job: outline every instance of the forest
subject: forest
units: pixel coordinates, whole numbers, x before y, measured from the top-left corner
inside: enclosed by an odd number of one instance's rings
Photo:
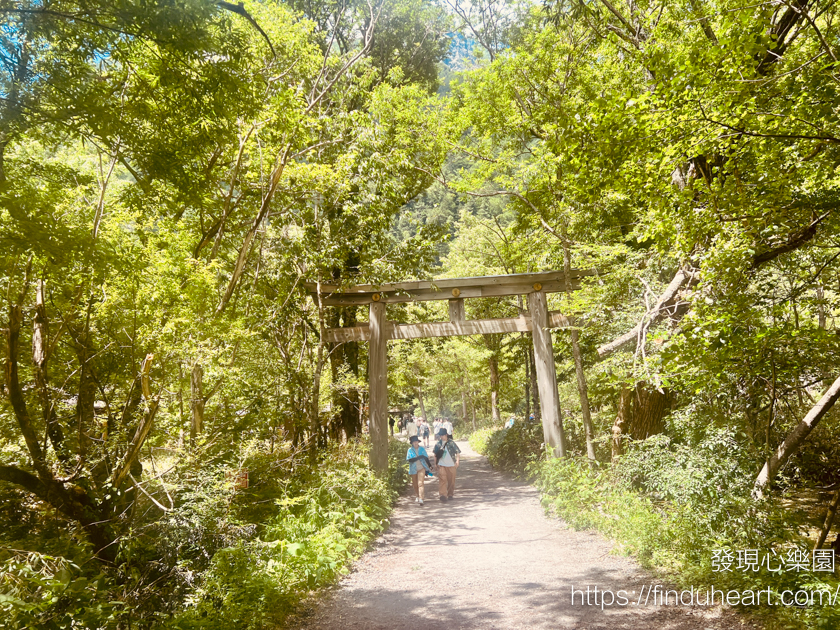
[[[548,306],[571,322],[552,331],[562,449],[546,448],[531,335],[524,332],[392,341],[388,346],[388,408],[451,420],[496,469],[537,485],[547,511],[576,527],[601,531],[623,552],[678,583],[835,590],[840,581],[832,568],[721,573],[712,551],[755,549],[774,556],[838,548],[834,514],[840,501],[840,327],[840,5],[832,0],[291,0],[0,0],[0,494],[0,626],[12,628],[286,628],[301,603],[340,578],[388,524],[393,503],[407,485],[404,442],[391,439],[387,470],[370,468],[368,343],[327,341],[326,330],[367,325],[368,308],[325,306],[308,288],[558,271],[587,270],[574,288],[547,294]],[[747,610],[770,628],[840,628],[840,608],[804,605]],[[465,300],[466,319],[518,317],[526,312],[525,295]],[[448,320],[443,301],[388,303],[388,319],[401,325]]]

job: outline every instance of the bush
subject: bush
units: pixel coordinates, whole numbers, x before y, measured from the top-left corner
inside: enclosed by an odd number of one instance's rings
[[[211,565],[187,600],[187,609],[166,625],[180,629],[255,629],[277,626],[311,590],[330,584],[346,572],[349,562],[362,553],[367,543],[386,527],[397,484],[405,484],[404,445],[391,447],[389,475],[384,479],[377,477],[368,467],[367,442],[359,441],[331,448],[321,456],[318,467],[307,470],[304,477],[287,481],[283,494],[273,501],[274,513],[262,527],[259,536],[220,550],[213,556]]]
[[[774,502],[756,502],[749,497],[749,483],[736,478],[744,476],[738,462],[737,445],[727,436],[713,433],[695,448],[670,444],[666,438],[657,438],[635,445],[615,468],[593,468],[585,458],[546,459],[533,463],[528,472],[541,492],[543,506],[577,529],[595,529],[617,542],[621,551],[635,556],[643,566],[666,572],[683,587],[714,585],[717,589],[754,590],[768,588],[777,594],[787,589],[828,590],[834,593],[839,584],[832,574],[806,571],[774,573],[768,571],[723,573],[713,571],[712,552],[716,549],[758,549],[783,555],[785,549],[802,546],[791,514]],[[829,606],[805,608],[777,607],[764,609],[776,627],[837,628],[840,615]],[[718,457],[710,457],[706,449],[712,449]]]
[[[14,628],[39,628],[45,630],[72,628],[100,628],[113,626],[120,608],[120,602],[109,601],[108,588],[112,585],[104,575],[82,570],[79,566],[65,558],[33,552],[5,550],[0,565],[0,614],[3,620],[3,627]]]
[[[469,443],[471,448],[480,454],[485,455],[487,454],[487,448],[489,439],[494,432],[499,428],[489,427],[479,429],[471,434],[469,438]]]
[[[491,465],[496,469],[510,473],[518,477],[527,477],[528,466],[539,459],[542,453],[543,435],[541,424],[526,422],[524,423],[517,423],[512,427],[495,431],[488,437],[485,452]]]
[[[138,496],[135,510],[150,517],[136,519],[136,529],[119,543],[121,564],[102,574],[89,549],[48,518],[49,513],[31,512],[41,516],[36,527],[17,527],[23,494],[0,485],[3,499],[0,524],[10,523],[0,540],[0,628],[186,628],[245,630],[277,627],[312,590],[334,582],[385,526],[397,491],[406,485],[405,443],[394,440],[390,446],[388,475],[380,479],[368,469],[368,444],[365,439],[327,448],[313,465],[307,452],[293,452],[289,444],[274,446],[254,440],[237,453],[218,456],[206,452],[180,461],[166,478],[166,488],[159,482],[146,484],[147,491],[168,511],[163,512],[144,495]],[[249,489],[236,489],[230,473],[240,468],[249,470]],[[13,550],[38,545],[40,553]]]

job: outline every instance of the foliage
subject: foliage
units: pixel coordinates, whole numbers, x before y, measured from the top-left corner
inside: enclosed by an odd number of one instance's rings
[[[516,422],[513,427],[493,431],[486,439],[485,453],[494,469],[505,471],[519,477],[526,477],[529,466],[540,458],[543,448],[543,436],[542,427],[539,423],[529,422]]]
[[[478,453],[483,455],[487,454],[488,443],[490,438],[499,428],[487,427],[478,430],[472,433],[469,438],[469,443],[471,448]]]
[[[242,466],[249,471],[250,488],[236,491],[223,467],[183,471],[180,483],[172,483],[174,505],[164,518],[137,530],[121,551],[137,566],[144,557],[154,569],[150,575],[125,574],[109,577],[88,561],[86,568],[67,558],[15,551],[4,551],[2,607],[9,627],[116,627],[132,618],[134,624],[179,628],[268,628],[280,623],[312,590],[333,582],[385,526],[396,492],[407,482],[402,442],[394,441],[389,461],[391,481],[378,478],[367,466],[367,443],[361,440],[334,446],[321,454],[317,468],[309,468],[303,455],[280,450],[273,453],[256,443],[243,453]]]
[[[65,558],[15,550],[2,550],[0,566],[0,610],[7,628],[42,628],[49,630],[76,627],[92,628],[113,627],[121,609],[121,602],[108,600],[108,591],[114,586],[104,574],[92,575],[90,570],[84,571],[77,565]]]
[[[630,487],[625,476],[633,464],[622,462],[623,470],[595,469],[584,459],[544,459],[532,465],[529,471],[542,494],[542,505],[577,529],[595,529],[616,542],[617,549],[638,559],[643,566],[663,572],[684,587],[713,584],[717,589],[754,590],[769,588],[775,597],[784,590],[809,589],[835,591],[838,583],[834,575],[809,571],[772,573],[765,568],[757,573],[714,571],[711,554],[717,549],[755,549],[783,556],[786,549],[803,546],[803,541],[796,536],[795,518],[778,503],[754,504],[748,493],[715,484],[714,478],[720,476],[716,463],[701,459],[706,470],[692,470],[692,488],[687,488],[682,477],[698,458],[686,459],[684,454],[673,457],[673,463],[655,471],[662,488],[669,486],[669,500],[655,499]],[[836,611],[829,606],[816,606],[797,609],[790,607],[765,610],[769,627],[833,627],[837,620]],[[712,487],[717,496],[711,501],[692,495],[704,492],[703,488],[693,487],[695,481]],[[676,476],[672,485],[665,482],[668,473]]]
[[[448,18],[433,2],[410,0],[337,7],[328,2],[306,4],[306,12],[283,2],[71,2],[6,2],[0,44],[0,279],[3,290],[4,369],[0,389],[0,490],[4,546],[25,550],[8,572],[19,577],[14,610],[43,622],[80,623],[101,605],[102,621],[146,628],[176,615],[188,622],[182,603],[192,596],[196,613],[211,611],[215,584],[230,584],[242,557],[268,566],[286,547],[275,542],[295,535],[311,544],[289,559],[288,581],[270,593],[279,616],[307,587],[329,582],[381,524],[392,494],[361,470],[361,447],[352,447],[353,464],[339,459],[327,443],[361,433],[362,417],[357,408],[353,424],[338,432],[322,412],[321,402],[346,382],[358,385],[358,365],[319,389],[327,348],[320,334],[327,315],[307,295],[302,281],[332,278],[342,268],[373,282],[427,269],[434,255],[438,231],[430,226],[406,238],[392,238],[390,228],[399,209],[432,181],[417,165],[436,165],[445,156],[443,108],[434,97],[437,63],[446,54]],[[249,597],[262,601],[257,584],[274,570],[265,567],[230,600],[231,625],[244,620]],[[246,492],[235,492],[229,475],[249,468],[255,484]],[[307,477],[321,457],[331,458],[340,474]],[[352,481],[361,490],[358,504],[335,487]],[[342,501],[352,506],[347,521],[334,515]],[[280,512],[275,500],[305,498]],[[83,589],[65,589],[68,570]],[[254,612],[253,623],[266,623],[272,612]],[[285,531],[284,513],[302,528]],[[42,591],[25,585],[44,579]]]
[[[259,534],[217,551],[213,556],[211,565],[187,600],[185,610],[166,623],[171,628],[267,628],[281,622],[310,591],[330,583],[347,571],[347,566],[385,526],[395,494],[394,486],[376,477],[367,464],[367,451],[365,442],[354,442],[346,445],[333,447],[322,455],[317,469],[304,469],[303,477],[287,480],[274,496],[272,514],[261,524]],[[401,470],[400,458],[392,455],[390,459],[391,470]],[[404,482],[404,476],[393,474],[394,483]]]

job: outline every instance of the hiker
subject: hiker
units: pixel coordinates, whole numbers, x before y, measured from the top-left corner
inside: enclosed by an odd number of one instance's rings
[[[508,420],[506,424],[506,428],[511,428],[514,426],[515,420],[515,416],[512,414]]]
[[[395,420],[393,416],[389,416],[389,420],[390,434],[393,438],[394,434],[394,430]]]
[[[442,424],[442,428],[445,428],[447,432],[449,439],[452,440],[453,436],[453,426],[451,422],[450,422],[448,418],[445,418],[443,423]]]
[[[415,502],[420,505],[424,505],[424,482],[426,475],[431,473],[431,464],[426,451],[420,444],[420,439],[415,435],[409,437],[410,447],[407,452],[406,460],[410,462],[409,472],[411,476],[415,494]]]
[[[422,418],[421,421],[420,431],[422,432],[422,436],[425,448],[429,446],[430,428],[425,418]]]
[[[436,417],[433,424],[433,432],[435,436],[436,436],[438,432],[441,427],[443,420],[441,417]]]
[[[408,418],[407,429],[407,435],[409,439],[413,436],[417,436],[417,426],[414,420],[413,416]]]
[[[442,427],[438,432],[438,436],[439,440],[434,449],[434,453],[436,457],[439,482],[440,501],[444,502],[453,499],[455,484],[456,474],[460,461],[460,450],[456,443],[452,441],[447,433],[446,428]]]

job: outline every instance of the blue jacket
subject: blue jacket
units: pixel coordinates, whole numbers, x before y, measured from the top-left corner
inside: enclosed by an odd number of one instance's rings
[[[417,473],[417,463],[420,462],[427,471],[431,472],[428,462],[428,455],[424,447],[420,446],[417,451],[412,447],[408,449],[406,459],[410,464],[409,472],[412,476]]]

